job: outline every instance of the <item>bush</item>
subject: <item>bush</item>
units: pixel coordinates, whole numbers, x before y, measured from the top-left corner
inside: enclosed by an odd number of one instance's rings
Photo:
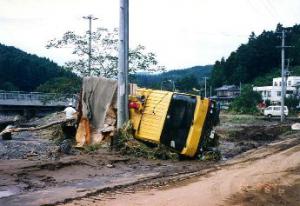
[[[248,85],[245,85],[241,92],[241,95],[234,100],[230,106],[230,110],[238,113],[245,114],[253,114],[258,113],[258,110],[256,106],[258,103],[262,101],[261,95],[257,92],[253,91],[253,90],[252,86]]]
[[[288,110],[295,111],[296,109],[296,108],[299,104],[299,99],[296,98],[296,97],[290,96],[292,97],[285,98],[285,105],[290,109]]]

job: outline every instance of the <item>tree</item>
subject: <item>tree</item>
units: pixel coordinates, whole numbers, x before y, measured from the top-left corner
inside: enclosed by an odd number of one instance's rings
[[[51,79],[46,82],[38,87],[37,87],[36,91],[41,92],[50,93],[69,94],[75,94],[80,92],[81,84],[81,79],[78,77],[74,76],[72,77],[59,77]]]
[[[299,105],[299,99],[296,97],[293,96],[285,98],[285,104],[291,111],[295,111],[297,106]]]
[[[19,90],[13,83],[9,82],[5,82],[1,84],[0,85],[0,90],[13,91],[18,91]]]
[[[242,87],[241,95],[234,100],[230,106],[230,110],[240,113],[247,113],[252,114],[257,112],[258,111],[256,107],[258,103],[262,101],[262,97],[261,96],[258,92],[253,91],[253,90],[252,86],[248,85],[245,85],[243,89]]]
[[[114,78],[117,76],[118,56],[118,30],[114,29],[111,31],[106,28],[97,28],[95,32],[92,32],[91,37],[92,41],[91,56],[91,69],[88,68],[88,38],[89,32],[83,35],[79,35],[74,32],[70,31],[66,32],[61,39],[56,39],[50,40],[46,46],[46,48],[72,48],[72,53],[78,58],[72,61],[66,62],[66,67],[71,69],[74,72],[83,76],[103,76],[109,78]],[[149,71],[160,71],[164,70],[164,67],[158,65],[155,54],[151,52],[146,52],[145,46],[139,45],[134,48],[129,50],[129,73],[133,73],[144,70]]]
[[[193,88],[197,89],[201,88],[200,87],[199,83],[196,77],[194,76],[187,76],[185,77],[184,77],[180,79],[179,79],[175,82],[176,88],[177,89],[182,92],[189,92],[193,91]]]
[[[19,49],[12,46],[7,46],[0,43],[0,89],[7,90],[33,91],[40,85],[52,78],[61,77],[69,77],[76,76],[75,74],[62,68],[52,61],[46,58],[39,57],[35,55],[27,53]]]

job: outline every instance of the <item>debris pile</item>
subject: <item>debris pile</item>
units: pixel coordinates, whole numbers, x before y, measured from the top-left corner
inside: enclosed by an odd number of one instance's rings
[[[82,147],[86,145],[97,144],[104,142],[108,142],[114,134],[116,125],[116,98],[117,84],[116,80],[114,80],[98,77],[88,77],[83,79],[83,84],[81,97],[79,101],[79,123],[76,136],[77,147]]]
[[[123,128],[119,130],[116,137],[117,141],[115,144],[117,149],[123,154],[128,155],[132,155],[137,157],[141,157],[149,159],[161,159],[165,160],[170,159],[178,159],[178,154],[171,151],[170,149],[163,145],[157,145],[159,146],[149,143],[143,143],[135,139],[132,134],[132,126],[129,122],[125,124]]]

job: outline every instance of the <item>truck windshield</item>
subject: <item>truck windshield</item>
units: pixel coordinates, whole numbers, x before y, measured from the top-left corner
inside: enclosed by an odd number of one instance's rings
[[[179,94],[174,94],[172,98],[170,106],[167,114],[167,118],[165,122],[164,129],[162,133],[161,140],[162,143],[175,149],[181,151],[185,146],[186,142],[189,132],[191,126],[194,118],[194,114],[196,103],[196,96],[191,96]]]

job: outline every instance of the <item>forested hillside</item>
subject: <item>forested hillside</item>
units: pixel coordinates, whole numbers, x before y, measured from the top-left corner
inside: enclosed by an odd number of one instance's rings
[[[166,86],[168,88],[173,86],[168,84],[163,82],[170,80],[174,81],[176,88],[180,90],[181,91],[187,91],[192,89],[193,87],[198,88],[200,84],[204,81],[203,77],[210,77],[212,68],[212,65],[208,65],[204,66],[197,66],[189,68],[183,69],[173,70],[158,74],[149,74],[141,73],[135,74],[131,77],[132,81],[136,83],[141,87],[154,88],[158,89],[162,86]]]
[[[228,84],[251,83],[255,82],[259,84],[265,83],[264,78],[272,79],[272,77],[279,75],[279,70],[281,63],[280,49],[275,47],[281,45],[281,40],[279,32],[283,29],[279,23],[277,27],[274,31],[264,31],[257,37],[253,32],[249,37],[247,44],[243,44],[226,59],[222,59],[216,62],[213,68],[211,82],[214,87],[220,86],[223,84]],[[291,58],[291,68],[300,65],[300,25],[294,25],[286,34],[286,45],[291,45],[295,47],[286,49],[286,58]],[[292,74],[293,76],[293,70],[291,70]]]
[[[62,68],[53,62],[48,59],[39,57],[35,55],[29,54],[16,48],[11,46],[6,46],[0,43],[0,90],[12,90],[33,91],[46,82],[59,77],[63,77],[67,80],[70,79],[78,81],[78,77],[74,74]],[[49,89],[45,89],[45,87],[42,87],[43,91],[50,91]]]

